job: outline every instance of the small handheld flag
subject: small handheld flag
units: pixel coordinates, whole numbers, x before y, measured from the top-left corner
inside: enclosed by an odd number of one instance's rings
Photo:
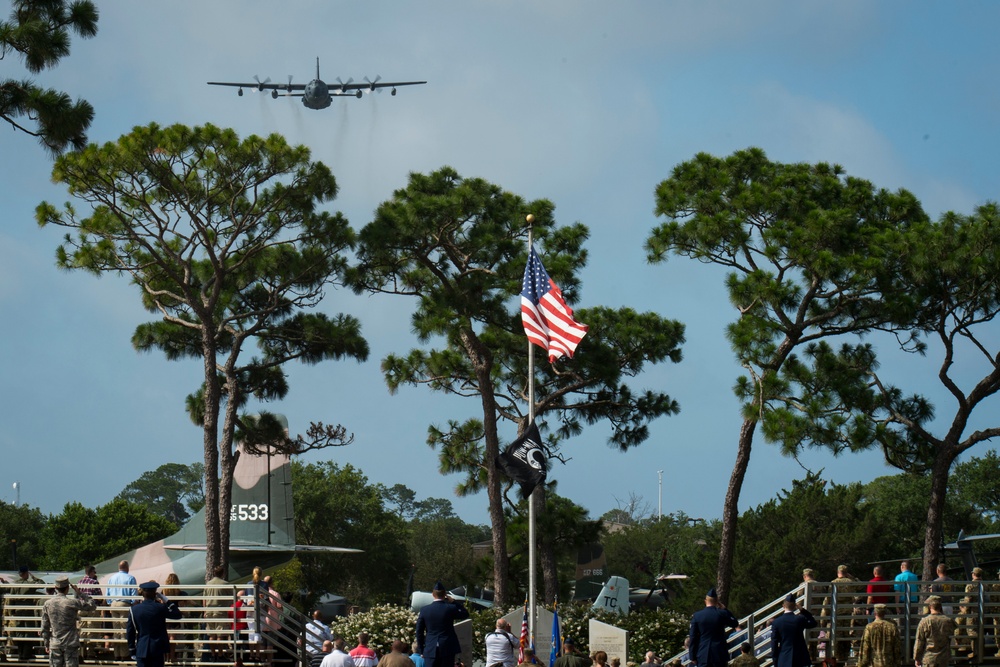
[[[574,320],[572,311],[565,302],[560,289],[550,278],[532,246],[529,252],[529,256],[524,275],[521,299],[522,324],[529,341],[547,350],[550,363],[563,355],[572,357],[577,346],[588,330],[587,326]]]

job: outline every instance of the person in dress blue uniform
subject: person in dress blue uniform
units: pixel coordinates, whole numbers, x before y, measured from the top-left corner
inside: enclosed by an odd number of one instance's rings
[[[176,603],[169,600],[157,591],[159,584],[153,580],[139,585],[142,601],[130,607],[127,619],[126,637],[130,654],[137,662],[137,667],[163,667],[165,654],[169,651],[169,638],[167,630],[167,619],[181,619],[181,613]]]
[[[416,642],[418,646],[418,652],[431,667],[454,667],[456,655],[462,651],[454,626],[455,621],[469,618],[469,613],[465,607],[453,600],[448,594],[441,582],[437,582],[432,591],[434,601],[420,609],[416,626]]]
[[[719,600],[714,587],[706,595],[704,608],[693,615],[690,623],[689,644],[689,657],[699,667],[727,667],[729,660],[729,653],[727,645],[729,630],[740,628],[738,620]]]
[[[796,614],[797,604],[794,595],[788,594],[783,603],[783,613],[774,620],[771,625],[772,637],[772,657],[775,667],[810,667],[811,659],[804,635],[804,630],[817,627],[817,622],[807,609],[801,607]]]

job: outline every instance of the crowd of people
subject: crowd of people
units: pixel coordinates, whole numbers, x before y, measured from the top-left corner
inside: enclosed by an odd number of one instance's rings
[[[186,602],[176,574],[168,575],[163,588],[155,581],[138,584],[124,560],[102,590],[92,565],[75,586],[63,575],[50,586],[22,566],[17,579],[4,587],[9,601],[2,610],[10,657],[22,662],[32,659],[40,645],[53,667],[77,667],[82,658],[92,657],[102,648],[117,660],[135,660],[139,667],[156,667],[185,658],[207,662],[258,662],[273,667],[292,667],[302,650],[311,667],[463,667],[454,623],[470,615],[438,582],[433,591],[433,602],[419,611],[413,645],[396,640],[387,654],[379,657],[363,631],[352,649],[343,637],[334,637],[318,609],[297,633],[282,614],[292,595],[277,592],[259,567],[245,589],[225,582],[225,570],[217,569],[197,602]],[[996,656],[1000,658],[1000,596],[1000,584],[985,585],[981,568],[973,569],[972,582],[962,586],[949,578],[945,566],[938,566],[936,579],[922,584],[905,560],[894,580],[887,579],[883,565],[875,566],[871,580],[862,582],[841,565],[831,583],[819,582],[810,568],[802,571],[807,590],[801,602],[792,593],[783,601],[781,612],[732,656],[729,646],[731,632],[744,630],[735,615],[722,604],[713,588],[705,596],[705,607],[692,616],[686,645],[690,662],[698,667],[760,667],[759,655],[769,647],[774,667],[832,667],[856,661],[858,667],[897,667],[902,664],[901,619],[913,624],[912,657],[915,667],[946,667],[954,657],[973,658],[986,645],[981,610],[986,609]],[[503,617],[485,637],[486,667],[520,667],[538,663],[530,649],[523,647]],[[588,656],[579,652],[572,638],[566,638],[554,667],[619,667],[620,660],[599,650]],[[184,618],[183,608],[197,604],[202,616],[185,624],[166,624]],[[32,610],[37,608],[43,587],[51,594],[42,605],[40,629]],[[178,655],[176,645],[196,646],[196,655]],[[648,651],[643,667],[660,666],[658,656]],[[806,607],[822,598],[818,618]],[[81,650],[82,629],[90,639]],[[679,660],[668,667],[682,667]]]

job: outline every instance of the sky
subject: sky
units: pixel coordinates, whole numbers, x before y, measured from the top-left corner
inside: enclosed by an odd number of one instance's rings
[[[676,165],[704,151],[721,157],[754,145],[781,162],[833,162],[881,187],[913,191],[930,214],[967,213],[1000,195],[1000,45],[995,39],[1000,3],[970,0],[963,3],[764,0],[753,2],[442,0],[402,2],[191,0],[157,3],[99,0],[99,33],[91,40],[73,39],[70,56],[36,80],[92,102],[96,115],[89,139],[103,144],[147,123],[231,126],[241,135],[280,133],[332,168],[341,192],[326,208],[343,213],[359,230],[412,172],[427,173],[448,164],[465,177],[481,177],[523,197],[551,199],[558,224],[584,223],[591,232],[577,307],[627,306],[685,322],[683,362],[659,364],[633,380],[633,387],[664,390],[680,403],[681,413],[652,423],[649,441],[624,454],[607,446],[608,424],[591,426],[562,449],[569,462],[553,469],[559,493],[586,507],[594,518],[639,496],[651,512],[677,512],[708,519],[720,517],[741,420],[732,388],[740,372],[723,331],[733,317],[719,269],[681,258],[649,266],[642,245],[655,225],[654,190]],[[62,232],[36,226],[33,210],[43,199],[58,205],[71,199],[64,187],[51,184],[51,160],[32,137],[6,128],[0,134],[0,405],[5,421],[0,433],[0,500],[26,503],[53,515],[74,500],[92,508],[108,502],[133,480],[165,463],[202,460],[201,433],[184,414],[184,397],[201,383],[201,364],[134,352],[129,337],[148,317],[127,278],[62,272],[53,259]],[[357,315],[372,348],[369,361],[288,366],[291,392],[268,409],[287,415],[293,432],[303,432],[310,421],[341,423],[355,434],[352,446],[305,455],[306,463],[330,459],[360,468],[372,482],[406,484],[420,497],[448,497],[466,522],[488,523],[486,495],[455,498],[456,477],[439,475],[436,455],[426,444],[427,427],[476,414],[477,402],[408,387],[391,396],[378,369],[382,358],[417,346],[408,321],[413,304],[404,297],[366,297],[331,289],[320,309]],[[758,436],[740,502],[742,510],[767,501],[811,469],[840,484],[892,473],[877,453],[836,457],[810,450],[795,461]],[[427,85],[335,101],[326,111],[308,110],[292,99],[205,85],[207,81],[310,80],[319,56],[322,79],[427,80]],[[891,354],[890,341],[878,340],[887,377],[940,399],[940,414],[953,407],[937,392],[933,359]],[[25,76],[15,57],[0,60],[0,79]],[[966,359],[969,380],[982,367],[974,357]],[[996,413],[996,402],[983,406],[980,420]]]

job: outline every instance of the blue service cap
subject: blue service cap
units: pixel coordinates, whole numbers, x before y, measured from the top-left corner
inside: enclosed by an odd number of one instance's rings
[[[716,599],[718,598],[718,596],[715,588],[711,588],[707,593],[706,596],[707,598]]]
[[[784,599],[785,602],[796,603],[797,601],[795,595],[791,593],[789,593]]]
[[[446,590],[442,582],[441,581],[437,581],[434,586],[432,590],[435,591],[441,592],[445,592]]]
[[[143,590],[156,590],[159,588],[159,584],[154,581],[150,581],[139,584],[139,588]]]

